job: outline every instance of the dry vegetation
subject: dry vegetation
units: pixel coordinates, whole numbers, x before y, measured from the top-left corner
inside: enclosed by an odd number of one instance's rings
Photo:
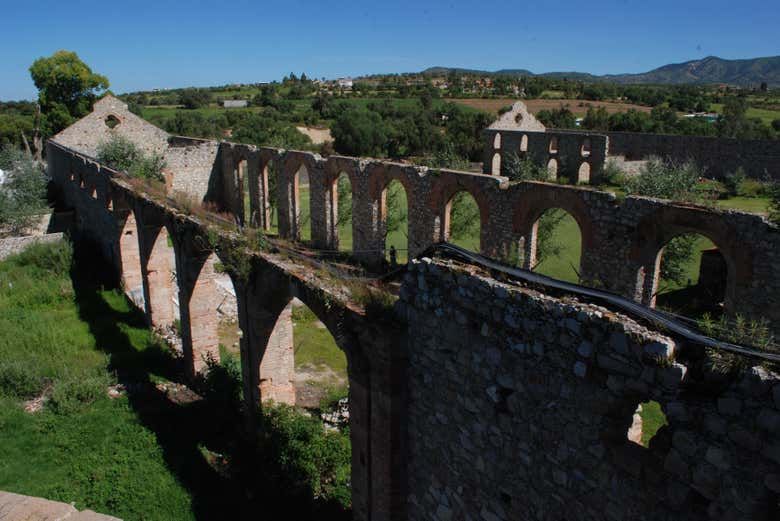
[[[598,107],[604,107],[609,114],[620,112],[624,112],[633,109],[640,111],[649,113],[653,108],[651,107],[627,103],[598,101],[591,101],[575,99],[532,99],[528,100],[522,100],[533,115],[542,110],[547,110],[556,109],[568,105],[570,110],[577,116],[584,116],[589,106]],[[454,99],[450,101],[480,110],[493,113],[498,113],[500,109],[512,104],[514,100],[508,99]]]

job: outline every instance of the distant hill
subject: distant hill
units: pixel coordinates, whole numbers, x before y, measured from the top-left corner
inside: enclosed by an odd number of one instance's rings
[[[566,78],[578,81],[608,81],[627,84],[645,83],[650,84],[705,84],[722,83],[741,86],[756,85],[765,82],[771,86],[780,86],[780,56],[733,60],[728,60],[711,56],[702,59],[676,64],[669,64],[644,73],[632,74],[593,75],[585,72],[552,72],[535,74],[525,69],[503,69],[495,71],[483,71],[467,69],[440,67],[432,67],[423,71],[423,74],[442,75],[452,72],[461,73],[492,74],[516,76],[537,76],[557,78]]]

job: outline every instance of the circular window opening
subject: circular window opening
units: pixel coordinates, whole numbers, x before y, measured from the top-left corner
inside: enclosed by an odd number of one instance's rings
[[[118,126],[121,122],[118,117],[117,117],[113,115],[108,115],[104,120],[104,122],[108,128],[113,129]]]

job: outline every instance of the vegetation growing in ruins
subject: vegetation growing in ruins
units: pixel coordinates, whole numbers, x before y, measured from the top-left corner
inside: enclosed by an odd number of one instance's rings
[[[771,197],[769,218],[776,224],[780,225],[780,182],[772,183],[771,190]]]
[[[127,173],[130,177],[155,181],[164,181],[162,170],[165,166],[165,161],[162,155],[157,153],[146,154],[134,143],[122,135],[112,135],[110,139],[98,145],[97,152],[97,160],[102,163],[118,171]]]
[[[5,171],[5,178],[0,183],[0,238],[6,234],[14,236],[22,235],[40,219],[40,215],[47,210],[46,192],[48,181],[42,166],[26,154],[10,146],[5,146],[0,151],[0,170]]]
[[[176,362],[169,350],[152,336],[141,313],[135,310],[120,291],[100,290],[92,255],[84,251],[72,268],[70,245],[63,243],[35,246],[0,263],[0,325],[5,334],[0,337],[0,449],[3,455],[0,489],[62,501],[128,519],[161,519],[240,518],[261,508],[270,515],[283,512],[296,518],[344,519],[348,517],[350,454],[348,432],[326,432],[318,421],[288,408],[264,407],[264,435],[259,445],[247,446],[240,433],[239,403],[240,376],[234,359],[214,363],[200,390],[206,397],[202,400],[180,389]]]

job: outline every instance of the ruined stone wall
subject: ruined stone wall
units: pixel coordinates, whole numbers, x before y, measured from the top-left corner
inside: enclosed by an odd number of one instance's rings
[[[62,232],[56,233],[37,235],[33,235],[0,239],[0,261],[9,256],[22,252],[29,246],[33,244],[55,242],[61,240],[64,236]]]
[[[205,140],[185,139],[177,137],[171,139],[164,156],[166,165],[165,169],[172,176],[172,183],[170,192],[174,194],[178,192],[186,194],[199,202],[207,198],[211,180],[219,175],[217,168],[219,164],[217,158],[219,147],[218,142]]]
[[[560,130],[550,130],[537,132],[522,130],[503,130],[490,128],[484,131],[485,149],[483,159],[483,173],[495,175],[507,175],[507,161],[511,154],[515,154],[521,159],[528,158],[541,165],[549,167],[551,178],[566,177],[572,182],[586,184],[600,182],[605,160],[608,153],[608,140],[604,135],[594,132],[576,132]]]
[[[742,167],[746,175],[755,179],[763,180],[769,178],[776,180],[780,179],[780,140],[741,140],[722,138],[622,132],[605,132],[609,139],[609,155],[625,156],[627,160],[640,160],[655,156],[667,157],[680,162],[691,159],[704,168],[706,177],[722,178]]]
[[[403,284],[399,311],[409,324],[408,351],[405,471],[407,519],[562,520],[705,520],[768,520],[777,515],[780,479],[780,376],[757,365],[731,377],[708,370],[706,361],[693,355],[686,347],[603,308],[547,296],[436,261],[413,262]],[[669,423],[644,447],[627,439],[638,404],[650,400],[658,401]]]

